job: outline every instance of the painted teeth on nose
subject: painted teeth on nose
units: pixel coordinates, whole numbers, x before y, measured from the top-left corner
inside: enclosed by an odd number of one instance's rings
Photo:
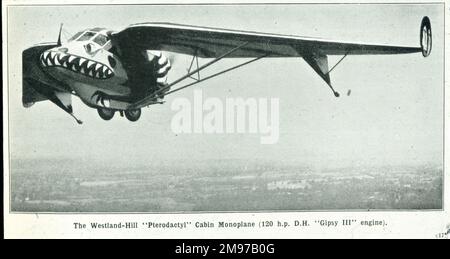
[[[96,64],[96,63],[90,60],[89,60],[87,64],[87,68],[90,69]]]
[[[72,61],[77,57],[70,55],[68,59],[68,62],[71,63],[72,63]]]
[[[48,59],[47,58],[50,53],[46,51],[46,52],[43,53],[44,57],[44,59]]]
[[[101,78],[103,74],[103,65],[99,63],[98,63],[95,68],[96,74],[96,76],[97,78]]]
[[[83,58],[80,58],[79,62],[79,66],[82,67],[83,65],[87,60]]]
[[[55,55],[54,61],[53,61],[55,65],[60,66],[61,65],[59,61],[58,54],[56,57]]]
[[[44,52],[42,58],[42,60],[46,63],[44,64],[48,65],[48,61],[47,57],[49,54]]]
[[[44,66],[45,68],[46,64],[44,60],[44,56],[43,52],[40,56],[40,61],[43,67]]]
[[[53,66],[54,65],[53,60],[50,55],[49,58],[48,57],[47,62],[49,66]]]
[[[66,63],[67,59],[68,61],[69,55],[62,53],[61,53],[59,57],[59,62],[62,64]]]
[[[76,68],[79,72],[80,69],[80,66],[78,65],[79,63],[80,58],[79,57],[75,57],[75,58],[72,62],[72,66]]]
[[[47,64],[47,66],[52,66],[53,65],[53,61],[51,57],[50,52],[47,56],[47,58],[45,60]]]
[[[92,78],[102,79],[106,79],[113,74],[112,70],[107,66],[101,63],[97,62],[81,57],[75,56],[70,54],[62,53],[51,51],[44,51],[39,57],[39,61],[43,67],[56,66],[60,66],[79,73],[83,74]]]

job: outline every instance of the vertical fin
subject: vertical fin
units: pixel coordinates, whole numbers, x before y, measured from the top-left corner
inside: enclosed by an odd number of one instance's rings
[[[327,84],[331,84],[330,79],[330,77],[328,73],[329,68],[328,67],[328,60],[327,56],[322,54],[312,53],[311,55],[305,56],[303,57],[306,62],[316,71]]]
[[[76,117],[73,113],[73,109],[71,103],[71,95],[70,93],[54,91],[48,95],[50,101],[51,101],[66,112],[75,119],[78,124],[82,124],[83,122]]]

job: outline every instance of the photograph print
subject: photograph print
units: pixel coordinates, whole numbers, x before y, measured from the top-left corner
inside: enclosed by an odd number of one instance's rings
[[[442,210],[443,204],[444,96],[444,4],[224,4],[214,5],[20,5],[7,7],[8,113],[9,175],[10,213],[146,213],[241,212],[411,210]]]

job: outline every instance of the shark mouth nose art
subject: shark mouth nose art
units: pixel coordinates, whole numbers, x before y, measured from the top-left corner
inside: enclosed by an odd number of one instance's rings
[[[46,51],[41,54],[40,59],[41,65],[44,67],[62,67],[87,76],[98,79],[106,79],[112,77],[114,73],[112,71],[109,67],[101,63],[81,57],[73,55],[60,52],[50,51]]]

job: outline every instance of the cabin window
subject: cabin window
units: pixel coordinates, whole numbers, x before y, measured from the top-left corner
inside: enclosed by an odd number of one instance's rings
[[[104,35],[100,34],[94,38],[93,41],[99,45],[102,46],[103,46],[110,40]]]
[[[84,31],[81,31],[77,33],[68,40],[71,41],[72,41],[78,38]]]
[[[85,41],[90,39],[97,33],[88,31],[86,32],[78,39],[76,40],[79,41]]]

